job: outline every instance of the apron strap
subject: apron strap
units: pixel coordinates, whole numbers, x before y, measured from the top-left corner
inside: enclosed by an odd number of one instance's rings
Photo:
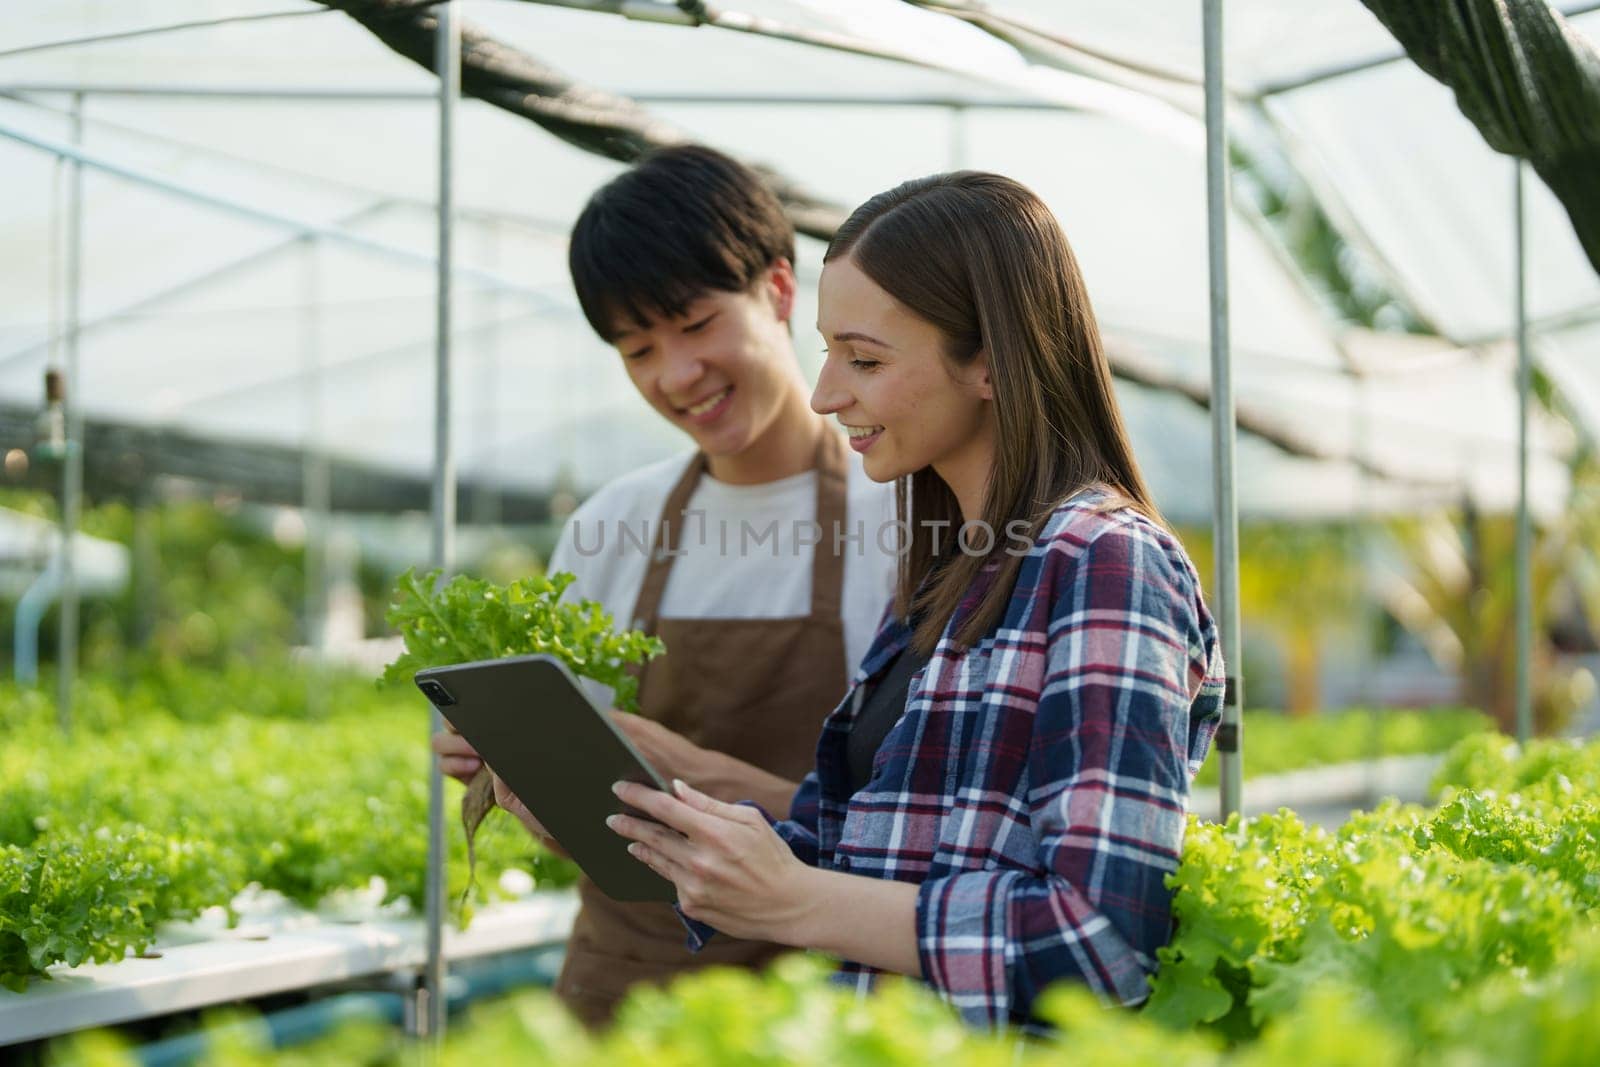
[[[811,617],[840,618],[846,547],[834,551],[834,538],[846,533],[848,468],[843,437],[824,425],[813,461],[817,476],[816,520],[821,530],[821,540],[812,555]],[[658,631],[661,604],[671,570],[680,548],[687,507],[708,466],[706,454],[697,452],[668,496],[661,513],[645,575],[632,613],[631,626],[651,634]],[[629,666],[627,671],[642,682],[649,664]]]
[[[658,627],[660,606],[675,557],[681,543],[684,515],[694,491],[707,468],[707,458],[703,452],[697,452],[668,496],[661,512],[647,569],[633,611],[632,627],[654,634]]]

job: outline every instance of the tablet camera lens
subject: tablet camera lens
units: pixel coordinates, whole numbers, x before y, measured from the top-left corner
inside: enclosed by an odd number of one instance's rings
[[[422,688],[424,692],[433,703],[441,707],[453,705],[457,702],[439,682],[430,680],[423,683]]]

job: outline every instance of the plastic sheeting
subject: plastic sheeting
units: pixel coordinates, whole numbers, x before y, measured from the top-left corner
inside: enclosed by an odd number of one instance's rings
[[[1392,32],[1418,67],[1451,89],[1458,107],[1494,150],[1524,159],[1561,201],[1592,266],[1600,272],[1600,213],[1594,200],[1595,174],[1600,171],[1600,128],[1593,119],[1600,110],[1600,54],[1586,36],[1573,30],[1544,0],[1472,0],[1437,6],[1416,5],[1412,0],[1362,0]]]
[[[66,147],[71,88],[143,88],[147,94],[91,93],[85,99],[87,159],[81,400],[90,417],[174,426],[219,436],[321,447],[342,456],[424,475],[431,465],[435,131],[432,78],[337,12],[237,23],[19,54],[29,44],[218,16],[317,9],[302,0],[149,0],[118,5],[29,1],[0,33],[0,158],[0,232],[10,253],[0,264],[0,400],[36,403],[59,320],[65,182],[51,154],[19,139]],[[1190,388],[1208,381],[1202,140],[1197,119],[1025,67],[1003,43],[953,20],[886,0],[845,5],[763,2],[742,7],[796,24],[892,38],[954,68],[1007,71],[984,80],[725,31],[654,25],[521,3],[463,3],[463,17],[586,83],[657,98],[651,108],[707,142],[772,166],[848,206],[905,177],[964,164],[1003,171],[1030,183],[1053,205],[1079,255],[1106,335]],[[458,112],[456,414],[461,471],[525,489],[564,484],[586,489],[686,442],[643,410],[614,355],[588,333],[565,279],[565,232],[587,194],[620,166],[569,147],[524,120],[468,100]],[[1334,324],[1258,223],[1241,213],[1229,223],[1239,410],[1332,458],[1296,459],[1257,439],[1241,444],[1240,500],[1246,514],[1311,517],[1446,501],[1470,491],[1486,509],[1514,501],[1514,398],[1502,365],[1483,353],[1429,350],[1416,369],[1358,388],[1346,371],[1358,346],[1410,360],[1415,345],[1354,335]],[[1174,517],[1202,520],[1209,510],[1209,435],[1203,411],[1186,400],[1126,385],[1123,402],[1159,499]],[[817,366],[813,294],[821,244],[806,240],[799,255],[804,292],[795,335],[808,374]],[[822,93],[966,101],[967,107],[776,103],[770,97]],[[1536,504],[1560,506],[1560,438],[1542,435]],[[1075,4],[1045,15],[1115,28],[1113,4]],[[1587,307],[1589,291],[1580,284],[1534,300],[1538,313]],[[1043,111],[984,106],[1029,94],[1073,110]],[[1458,300],[1485,325],[1491,279]],[[410,94],[416,99],[310,100],[319,91]],[[1429,256],[1385,255],[1421,276],[1438,263]],[[148,95],[148,91],[202,88],[265,96]],[[1229,15],[1235,27],[1264,5],[1240,4]],[[1559,255],[1533,278],[1566,277]],[[1451,264],[1473,263],[1473,250],[1449,249]],[[1440,304],[1459,292],[1447,271]],[[1352,457],[1389,477],[1362,476]],[[1426,247],[1407,231],[1398,247]]]
[[[1293,156],[1327,198],[1336,203],[1361,241],[1376,251],[1419,313],[1442,334],[1463,343],[1508,335],[1513,329],[1513,159],[1493,152],[1455,106],[1450,91],[1407,63],[1390,65],[1269,98],[1268,111],[1287,133]],[[1528,315],[1535,328],[1585,312],[1600,313],[1600,279],[1588,263],[1561,206],[1541,181],[1525,182],[1527,210]],[[1593,16],[1576,24],[1600,26]]]
[[[1259,98],[1276,134],[1334,222],[1359,250],[1372,254],[1389,283],[1431,328],[1460,345],[1503,339],[1513,333],[1512,160],[1493,151],[1457,107],[1450,91],[1414,66],[1382,24],[1361,4],[1286,3],[1281,0],[1227,0],[1225,20],[1228,84],[1240,97],[1237,117],[1250,118],[1247,101]],[[1600,318],[1600,281],[1584,257],[1564,212],[1542,182],[1527,182],[1529,312],[1535,338],[1552,337],[1538,352],[1561,352],[1562,366],[1544,368],[1561,381],[1574,407],[1586,412],[1588,433],[1600,436],[1600,422],[1581,398],[1600,391],[1600,349],[1582,325]],[[1200,20],[1190,0],[1153,0],[1133,6],[1106,0],[998,0],[984,6],[1055,32],[1088,52],[1158,69],[1197,84],[1202,68]],[[1567,0],[1555,4],[1575,31],[1592,41],[1600,31],[1600,4]]]

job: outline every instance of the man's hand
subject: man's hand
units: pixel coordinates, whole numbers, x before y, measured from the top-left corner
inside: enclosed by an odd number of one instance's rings
[[[438,756],[442,773],[469,785],[483,766],[483,761],[471,744],[452,728],[433,735],[430,746]],[[492,776],[495,804],[513,815],[550,851],[567,858],[571,858],[522,802],[510,790],[498,776]]]
[[[503,780],[491,772],[495,800],[497,805],[517,818],[531,834],[540,841],[543,846],[552,852],[565,858],[571,858],[569,853],[565,851],[519,798],[515,796]]]
[[[441,772],[465,784],[469,783],[483,765],[481,758],[473,747],[464,737],[452,730],[448,730],[432,735],[431,748],[438,755]]]
[[[650,764],[666,779],[680,779],[714,798],[732,803],[749,800],[780,816],[786,815],[798,784],[724,753],[702,747],[651,719],[613,709],[610,713],[613,721]]]
[[[678,778],[705,788],[709,785],[707,779],[718,754],[697,745],[669,728],[643,716],[613,709],[609,714],[613,722],[627,737],[649,764],[667,779]]]

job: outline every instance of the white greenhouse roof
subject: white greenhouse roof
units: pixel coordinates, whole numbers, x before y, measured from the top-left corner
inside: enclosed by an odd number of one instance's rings
[[[56,154],[75,153],[86,162],[80,394],[87,417],[244,441],[321,447],[343,458],[423,476],[431,469],[437,106],[433,78],[343,14],[304,0],[17,0],[0,32],[0,241],[0,404],[37,404],[62,324],[66,178]],[[671,26],[509,0],[461,0],[462,18],[583,84],[632,94],[677,127],[848,207],[906,177],[962,165],[1003,171],[1031,185],[1053,206],[1078,254],[1107,338],[1191,394],[1209,381],[1203,129],[1193,113],[1132,88],[1041,66],[975,26],[894,0],[729,3],[726,8],[874,43],[938,69],[710,27]],[[1266,96],[1260,128],[1283,136],[1288,157],[1442,340],[1430,343],[1341,327],[1285,258],[1267,227],[1240,203],[1228,225],[1235,378],[1241,419],[1324,457],[1298,458],[1247,434],[1240,443],[1239,499],[1245,515],[1292,517],[1394,510],[1475,496],[1481,507],[1508,508],[1515,499],[1515,399],[1504,340],[1510,331],[1510,162],[1487,149],[1441,87],[1402,61]],[[458,113],[454,417],[461,473],[527,491],[570,479],[582,490],[687,444],[643,408],[613,353],[590,334],[567,284],[565,234],[587,195],[622,166],[568,145],[526,120],[467,99]],[[1600,424],[1600,288],[1552,196],[1535,180],[1529,186],[1529,289],[1538,358],[1592,433]],[[1229,2],[1230,84],[1245,93],[1399,48],[1359,4]],[[994,3],[1092,48],[1196,74],[1200,68],[1196,4]],[[1163,508],[1180,519],[1209,512],[1209,432],[1203,410],[1183,398],[1124,383],[1127,417]],[[1562,506],[1564,437],[1536,426],[1535,505],[1546,512]],[[808,373],[815,373],[814,291],[822,244],[803,238],[796,341]],[[285,15],[55,47],[49,43],[274,12]],[[73,148],[72,91],[84,90],[82,147]],[[819,95],[880,101],[799,104]]]

